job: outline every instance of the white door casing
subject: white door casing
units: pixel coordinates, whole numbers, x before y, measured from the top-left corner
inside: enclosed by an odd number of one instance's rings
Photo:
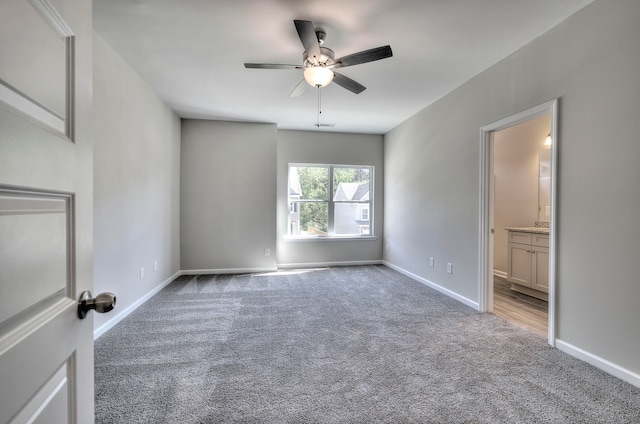
[[[1,0],[0,6],[0,423],[91,423],[94,415],[93,346],[93,314],[81,321],[77,314],[77,299],[81,292],[92,289],[92,170],[93,166],[91,133],[92,77],[92,6],[90,0]]]
[[[549,254],[548,271],[548,342],[551,346],[555,346],[556,335],[555,312],[556,253],[557,237],[557,183],[558,129],[558,98],[503,119],[480,128],[480,184],[479,261],[479,312],[492,312],[493,272],[493,224],[494,220],[493,201],[494,180],[493,175],[493,146],[492,133],[499,130],[548,114],[551,116],[551,129],[550,133],[552,140],[550,173],[551,177],[550,210]]]

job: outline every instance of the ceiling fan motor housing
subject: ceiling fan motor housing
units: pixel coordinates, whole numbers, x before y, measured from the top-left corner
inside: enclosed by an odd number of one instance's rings
[[[320,52],[321,54],[319,58],[309,57],[306,51],[303,54],[303,59],[304,67],[317,66],[328,66],[333,64],[335,56],[334,52],[330,49],[325,47],[320,47]]]

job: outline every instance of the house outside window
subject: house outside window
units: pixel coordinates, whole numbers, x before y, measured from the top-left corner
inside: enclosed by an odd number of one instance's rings
[[[372,187],[374,170],[372,166],[289,164],[289,200],[288,236],[317,237],[373,236],[370,214],[373,202]]]

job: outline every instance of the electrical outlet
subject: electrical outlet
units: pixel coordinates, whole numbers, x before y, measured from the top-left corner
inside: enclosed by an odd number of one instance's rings
[[[429,267],[434,268],[435,265],[434,264],[435,262],[433,257],[430,257],[429,260]]]
[[[153,265],[153,270],[155,273],[158,269],[158,261],[156,260],[154,260]]]
[[[144,277],[144,267],[141,267],[140,270],[140,279],[142,280]]]
[[[270,256],[270,248],[264,248],[264,256]]]
[[[451,263],[447,263],[447,273],[452,274],[453,270],[453,267]]]

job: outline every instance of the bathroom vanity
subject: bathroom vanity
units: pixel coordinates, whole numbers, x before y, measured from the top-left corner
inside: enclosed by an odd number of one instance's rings
[[[549,262],[549,228],[529,227],[506,227],[508,234],[507,268],[507,278],[511,285],[511,289],[543,300],[548,300]]]

